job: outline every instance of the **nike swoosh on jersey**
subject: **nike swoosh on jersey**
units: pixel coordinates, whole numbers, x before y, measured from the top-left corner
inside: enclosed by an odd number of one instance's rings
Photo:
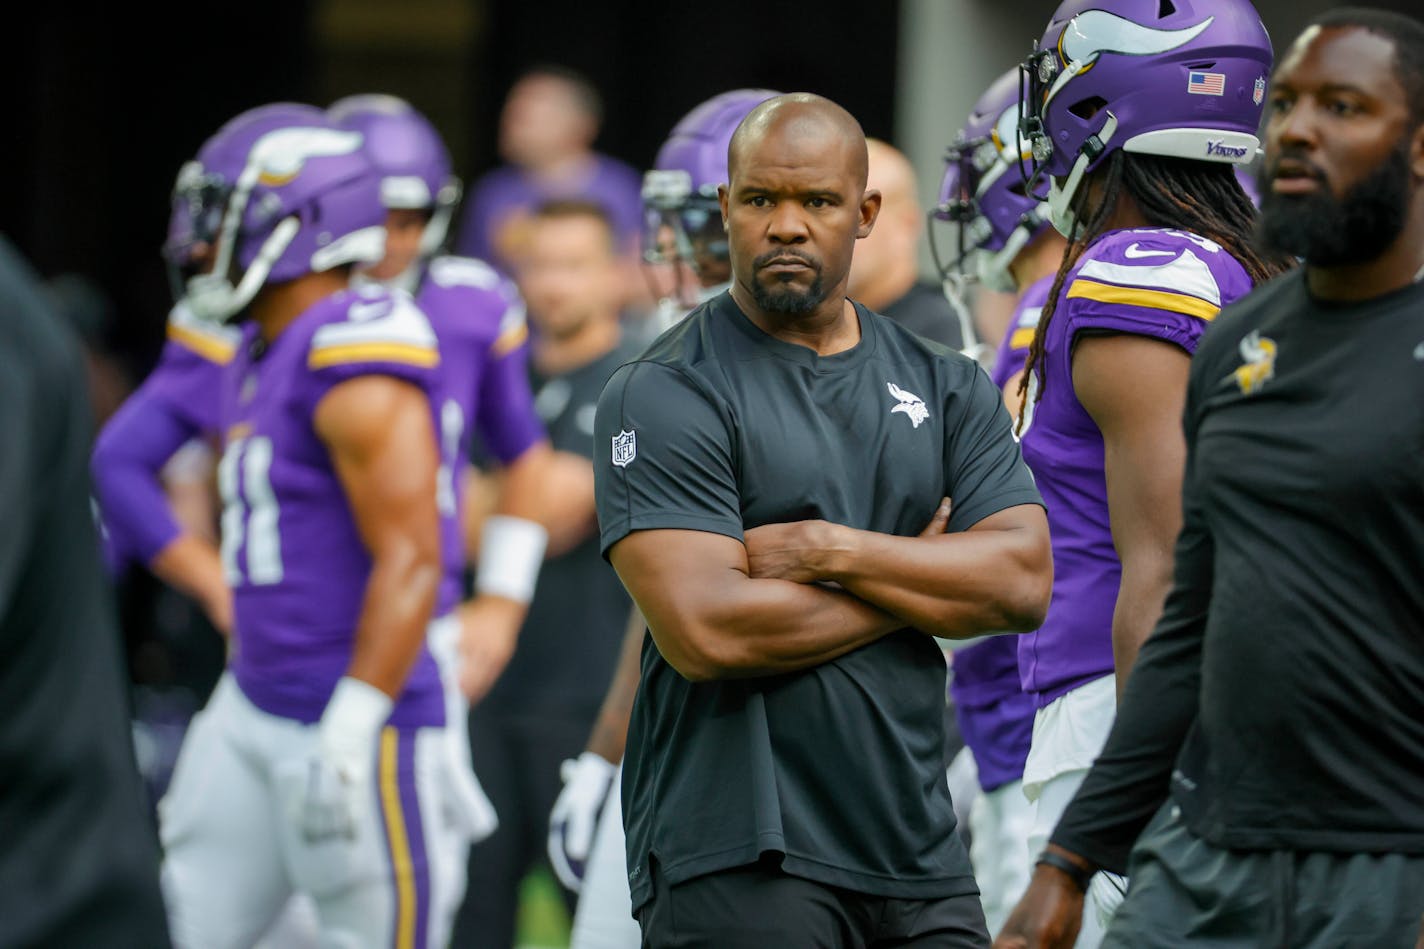
[[[1138,259],[1163,256],[1176,256],[1176,251],[1165,251],[1145,250],[1141,249],[1139,244],[1134,242],[1124,250],[1124,256],[1130,259]]]

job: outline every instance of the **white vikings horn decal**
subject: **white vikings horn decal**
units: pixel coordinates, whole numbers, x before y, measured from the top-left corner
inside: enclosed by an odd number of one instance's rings
[[[266,134],[255,143],[250,153],[249,163],[258,168],[263,180],[281,181],[293,178],[300,172],[306,161],[314,158],[338,156],[353,153],[361,147],[363,139],[361,133],[312,127],[281,128]]]
[[[1176,30],[1156,29],[1106,11],[1090,10],[1073,17],[1065,28],[1060,44],[1062,55],[1067,62],[1080,62],[1101,53],[1113,53],[1131,55],[1152,55],[1176,49],[1200,35],[1215,20],[1211,15],[1194,26]]]

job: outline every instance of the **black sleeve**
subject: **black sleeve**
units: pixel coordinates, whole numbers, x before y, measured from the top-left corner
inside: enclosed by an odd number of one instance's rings
[[[45,410],[37,394],[32,371],[33,357],[20,351],[19,340],[7,334],[0,348],[0,404],[4,413],[0,433],[0,618],[5,615],[17,592],[16,587],[22,580],[39,506],[31,474],[39,467],[34,459],[38,447],[33,442],[34,422]],[[54,319],[47,313],[32,311],[9,272],[0,269],[0,303],[12,319]],[[0,252],[0,264],[9,263]]]
[[[948,531],[960,531],[1001,510],[1023,504],[1044,504],[1023,459],[1002,395],[983,370],[976,367],[968,394],[958,399],[962,404],[956,419],[953,414],[952,400],[946,411],[947,424],[945,469],[947,474],[946,494],[951,498],[953,507]]]
[[[1138,836],[1167,798],[1170,778],[1185,739],[1196,718],[1200,693],[1202,647],[1212,590],[1214,553],[1213,540],[1204,519],[1195,458],[1195,429],[1200,417],[1194,396],[1209,373],[1206,359],[1194,363],[1186,410],[1187,459],[1183,485],[1184,522],[1175,549],[1174,582],[1158,624],[1143,646],[1131,673],[1107,744],[1051,835],[1051,842],[1114,872],[1125,873],[1130,851]]]
[[[636,362],[619,368],[603,389],[596,412],[594,470],[601,549],[605,556],[612,545],[633,531],[653,529],[689,529],[716,533],[743,540],[743,524],[736,482],[730,420],[712,397],[682,372],[656,363]]]

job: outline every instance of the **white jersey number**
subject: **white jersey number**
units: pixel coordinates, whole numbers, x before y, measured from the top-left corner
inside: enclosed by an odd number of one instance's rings
[[[280,545],[278,503],[269,478],[273,455],[272,439],[262,436],[234,439],[228,445],[218,467],[219,490],[223,501],[220,554],[227,582],[234,587],[246,582],[255,585],[268,585],[280,582],[284,573]],[[238,553],[246,539],[245,574],[238,564]]]
[[[464,414],[458,403],[454,399],[445,401],[441,408],[440,417],[442,458],[437,481],[437,502],[439,513],[444,516],[454,517],[457,511],[457,478],[460,474],[459,449],[465,426]]]

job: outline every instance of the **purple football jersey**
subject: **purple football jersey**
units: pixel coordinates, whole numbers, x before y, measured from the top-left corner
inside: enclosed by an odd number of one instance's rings
[[[1022,370],[1025,365],[1043,307],[1046,303],[1055,276],[1050,274],[1030,285],[1020,296],[1009,322],[1007,330],[999,346],[991,375],[994,384],[1002,390],[1012,376]]]
[[[1036,706],[1032,698],[1024,693],[1020,681],[1017,636],[1003,635],[993,637],[954,653],[951,689],[962,736],[975,758],[981,788],[987,792],[1021,778],[1028,751]],[[1002,389],[1011,376],[1023,368],[1039,317],[1053,281],[1052,274],[1030,285],[1020,297],[1000,346],[991,377],[996,387]]]
[[[1192,354],[1207,325],[1223,306],[1246,294],[1253,286],[1242,265],[1214,241],[1168,228],[1114,230],[1095,239],[1069,274],[1045,337],[1046,384],[1041,402],[1031,404],[1040,377],[1030,383],[1030,412],[1024,427],[1022,449],[1047,506],[1054,560],[1053,595],[1047,618],[1039,631],[1020,637],[1019,657],[1023,688],[1036,696],[1040,708],[1081,684],[1114,672],[1111,627],[1122,572],[1111,535],[1104,471],[1104,446],[1100,430],[1074,395],[1071,362],[1073,345],[1080,332],[1126,333],[1162,339]]]
[[[153,371],[106,424],[95,445],[91,467],[95,492],[100,505],[106,554],[115,570],[132,559],[147,564],[181,533],[170,508],[160,478],[162,467],[182,445],[194,438],[216,438],[218,432],[219,392],[224,366],[232,361],[241,335],[235,328],[213,326],[197,321],[181,303],[169,315],[166,344]]]
[[[524,305],[514,286],[481,260],[443,256],[430,262],[417,302],[427,316],[437,338],[441,357],[439,405],[439,428],[442,463],[439,497],[442,526],[442,562],[444,573],[437,605],[437,615],[453,609],[462,596],[465,556],[461,524],[459,479],[465,460],[470,457],[472,429],[478,432],[487,451],[502,463],[512,462],[546,435],[534,408],[528,377],[527,328]]]
[[[235,630],[231,669],[238,684],[253,703],[269,713],[306,722],[316,722],[352,657],[355,633],[372,564],[327,449],[313,429],[313,414],[323,395],[340,382],[367,375],[390,376],[416,384],[433,397],[438,393],[439,353],[431,325],[407,294],[375,287],[341,291],[313,305],[268,345],[250,325],[224,379],[221,416],[225,446],[218,474],[224,504],[221,553],[227,578],[234,592]],[[400,728],[439,725],[445,720],[441,684],[434,661],[423,646],[389,721]]]
[[[550,199],[577,198],[598,202],[607,211],[620,242],[628,242],[638,234],[642,224],[641,175],[629,165],[605,155],[595,154],[586,174],[577,180],[556,182],[541,181],[517,166],[502,166],[483,176],[476,184],[468,200],[456,248],[460,254],[486,261],[506,272],[510,271],[512,259],[526,240],[528,217],[538,205]]]

